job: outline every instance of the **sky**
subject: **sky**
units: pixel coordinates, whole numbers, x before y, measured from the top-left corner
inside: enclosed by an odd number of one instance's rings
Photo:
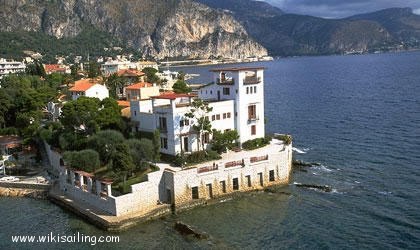
[[[292,13],[316,16],[327,18],[342,18],[357,14],[365,13],[393,7],[411,7],[415,13],[420,15],[420,0],[264,0],[267,2],[278,7],[288,13]]]

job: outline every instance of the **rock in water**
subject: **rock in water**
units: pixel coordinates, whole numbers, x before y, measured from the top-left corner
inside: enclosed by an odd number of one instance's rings
[[[322,186],[322,185],[304,184],[296,184],[297,187],[312,189],[315,189],[320,190],[324,192],[332,192],[332,187],[326,185]]]
[[[208,235],[195,229],[194,229],[190,226],[182,222],[178,222],[180,221],[176,222],[174,227],[180,234],[185,235],[192,235],[197,238],[200,239],[207,239],[208,237]]]

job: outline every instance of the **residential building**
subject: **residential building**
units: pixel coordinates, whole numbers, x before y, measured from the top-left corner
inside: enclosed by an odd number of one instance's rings
[[[212,70],[213,74],[213,83],[203,86],[198,92],[198,97],[203,100],[212,101],[234,100],[235,129],[237,130],[240,136],[239,142],[242,143],[249,140],[264,137],[265,135],[264,102],[264,67],[243,67],[241,68],[225,68]]]
[[[44,68],[47,75],[54,73],[63,74],[70,74],[71,72],[70,68],[68,65],[60,64],[44,64]]]
[[[72,100],[75,100],[82,96],[90,97],[95,98],[102,100],[108,97],[109,97],[109,92],[106,86],[101,84],[100,85],[100,80],[96,79],[86,78],[88,79],[83,79],[75,82],[74,86],[68,90],[71,92]]]
[[[21,62],[0,58],[0,77],[1,79],[4,75],[20,73],[21,72],[25,72],[26,66],[23,62]]]
[[[212,128],[220,131],[237,130],[240,136],[239,143],[265,136],[264,119],[264,95],[263,72],[264,68],[258,67],[246,68],[228,68],[211,70],[214,74],[214,82],[199,89],[197,97],[207,102],[212,111],[206,115],[212,124]],[[164,94],[154,96],[149,100],[142,100],[131,103],[131,117],[134,122],[135,126],[134,130],[139,131],[153,132],[154,130],[159,129],[161,133],[161,152],[167,154],[174,155],[184,152],[192,152],[201,150],[200,141],[204,142],[206,149],[211,139],[211,135],[205,134],[200,135],[192,128],[196,120],[185,117],[191,110],[191,104],[196,96],[188,94],[162,93]]]
[[[127,87],[139,82],[144,82],[144,79],[145,73],[142,72],[136,69],[121,69],[123,70],[119,70],[116,74],[120,77],[123,77],[125,80],[125,84],[124,86],[120,86],[115,90],[117,95],[119,99],[123,99],[126,98],[126,89]]]
[[[137,69],[137,67],[135,63],[127,60],[110,60],[101,65],[101,70],[103,75],[105,76],[109,76],[116,73],[121,70],[128,69]]]

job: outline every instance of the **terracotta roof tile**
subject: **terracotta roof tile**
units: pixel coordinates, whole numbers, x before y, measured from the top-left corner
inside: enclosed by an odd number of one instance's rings
[[[118,76],[133,77],[139,77],[144,75],[146,74],[136,69],[121,69],[123,70],[119,70],[117,73]]]
[[[96,84],[98,84],[100,81],[100,79],[86,78],[87,79],[82,79],[75,82],[73,87],[69,89],[69,91],[76,92],[82,92],[86,91],[90,88]]]
[[[122,107],[130,107],[130,102],[128,101],[123,101],[119,100],[121,101],[117,101],[118,105]]]
[[[151,87],[153,86],[153,84],[145,82],[140,82],[142,83],[137,83],[129,86],[125,89],[130,90],[137,90],[142,88]]]

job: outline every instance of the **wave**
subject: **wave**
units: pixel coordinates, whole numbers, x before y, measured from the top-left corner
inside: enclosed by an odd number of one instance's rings
[[[292,147],[292,150],[297,153],[301,154],[305,154],[311,149],[307,148],[303,148],[301,149],[296,147]]]
[[[381,191],[379,192],[378,193],[378,194],[385,195],[390,195],[393,193],[389,191]]]
[[[318,170],[326,172],[330,172],[334,171],[326,166],[322,165],[319,166],[315,166],[311,168],[317,170]]]

